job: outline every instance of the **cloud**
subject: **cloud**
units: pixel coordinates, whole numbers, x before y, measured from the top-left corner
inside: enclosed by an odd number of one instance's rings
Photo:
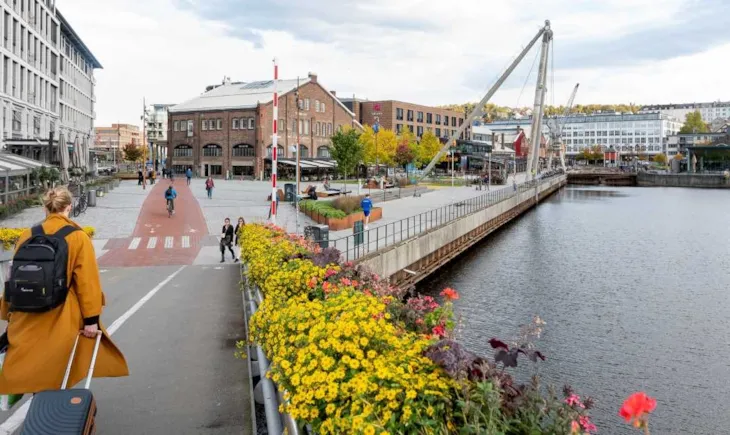
[[[483,0],[460,0],[458,4],[441,0],[274,0],[268,1],[226,0],[58,0],[58,6],[105,68],[96,72],[97,126],[119,121],[139,124],[143,96],[150,103],[178,103],[194,97],[225,76],[244,81],[267,79],[272,75],[272,58],[279,58],[281,77],[292,78],[316,71],[322,83],[340,95],[399,100],[435,105],[479,100],[508,64],[543,25],[544,18],[551,18],[555,35],[554,66],[549,83],[548,103],[564,104],[576,82],[582,82],[577,101],[584,103],[691,101],[730,99],[730,82],[719,77],[730,54],[730,35],[717,29],[723,19],[705,19],[703,4],[717,17],[727,16],[727,0],[663,0],[660,8],[654,0],[617,0],[589,1],[561,0],[496,2],[485,7]],[[491,101],[508,105],[532,105],[536,67],[529,73],[537,51],[531,51]],[[695,86],[700,73],[703,86]],[[99,20],[100,14],[114,19]]]

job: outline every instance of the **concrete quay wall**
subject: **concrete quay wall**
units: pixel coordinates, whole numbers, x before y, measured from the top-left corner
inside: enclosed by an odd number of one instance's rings
[[[730,188],[730,181],[720,174],[656,174],[640,172],[637,176],[637,185],[641,187],[682,187],[705,188]]]
[[[365,257],[359,261],[381,276],[389,278],[392,283],[404,286],[413,285],[420,281],[494,231],[518,216],[567,184],[567,177],[563,175],[544,181],[537,186],[489,207],[420,234]]]

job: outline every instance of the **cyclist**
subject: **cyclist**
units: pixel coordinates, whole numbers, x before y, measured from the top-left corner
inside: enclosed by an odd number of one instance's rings
[[[174,200],[177,196],[177,192],[175,191],[172,180],[164,195],[166,200],[166,206],[169,204],[171,210],[174,215]]]

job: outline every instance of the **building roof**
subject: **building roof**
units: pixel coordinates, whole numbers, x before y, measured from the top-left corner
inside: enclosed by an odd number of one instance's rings
[[[0,175],[4,172],[9,172],[9,175],[15,175],[27,173],[34,169],[40,168],[44,166],[50,166],[46,164],[35,160],[10,153],[0,152]]]
[[[84,43],[58,9],[56,9],[56,14],[61,25],[61,32],[68,38],[70,42],[75,45],[89,61],[93,68],[97,68],[99,69],[104,68],[90,50]]]
[[[272,80],[243,83],[232,83],[219,86],[195,98],[169,108],[169,112],[173,113],[236,109],[244,109],[255,108],[259,104],[266,104],[273,101],[274,81]],[[291,80],[278,80],[278,95],[284,95],[296,89],[298,79]],[[299,87],[311,82],[309,78],[299,79]]]
[[[642,106],[642,110],[658,110],[663,109],[667,110],[678,109],[699,109],[703,108],[724,107],[730,107],[730,102],[717,101],[715,102],[687,103],[678,103],[658,104],[648,105]]]

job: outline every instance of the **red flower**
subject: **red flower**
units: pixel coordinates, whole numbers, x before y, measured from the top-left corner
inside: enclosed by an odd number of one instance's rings
[[[418,325],[420,325],[424,324],[424,320],[421,318],[417,318],[419,319],[416,319],[415,323]]]
[[[579,419],[579,423],[583,430],[587,432],[593,432],[597,431],[597,427],[593,424],[588,416],[580,416]]]
[[[458,292],[453,289],[449,288],[445,288],[440,294],[446,298],[448,300],[455,300],[459,299],[459,296]]]
[[[350,286],[352,283],[353,282],[349,279],[347,278],[341,278],[340,283],[346,286]]]
[[[317,283],[317,279],[314,277],[312,277],[309,281],[307,285],[311,289],[315,287]]]
[[[565,398],[565,403],[569,405],[570,406],[577,406],[581,408],[585,408],[585,407],[581,401],[579,396],[574,394],[571,394],[566,400]]]
[[[359,286],[359,282],[357,280],[353,280],[352,282],[352,286],[354,287],[358,287]]]
[[[332,286],[331,283],[327,282],[324,282],[322,286],[323,289],[326,294],[328,294],[331,290]]]
[[[371,297],[372,296],[372,292],[371,294],[370,290],[365,289],[363,293],[367,296]]]
[[[337,271],[333,269],[329,269],[326,271],[325,278],[328,278],[332,276],[337,274]]]
[[[571,435],[573,435],[580,434],[580,430],[581,428],[578,422],[576,421],[572,421],[571,424]]]
[[[654,410],[656,406],[656,400],[648,396],[643,392],[637,392],[628,397],[624,402],[618,414],[628,422],[639,428],[644,427],[647,423],[648,414]]]
[[[443,325],[436,325],[432,330],[432,331],[434,335],[439,337],[443,337],[446,335],[446,331]]]

